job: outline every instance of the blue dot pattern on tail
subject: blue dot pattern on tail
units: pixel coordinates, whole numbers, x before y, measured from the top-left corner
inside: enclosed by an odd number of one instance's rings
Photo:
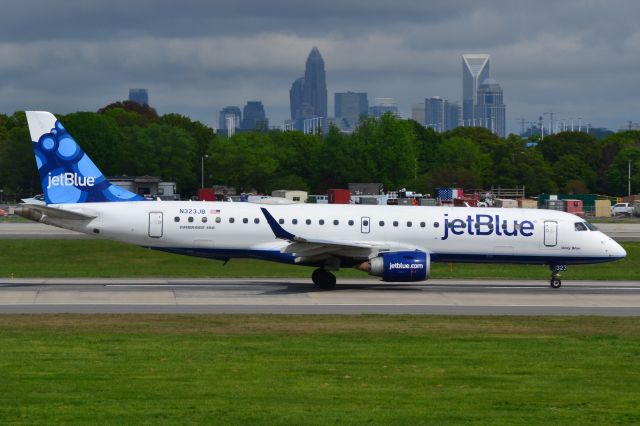
[[[110,183],[98,168],[57,120],[52,131],[41,136],[37,142],[32,142],[46,202],[51,204],[120,201],[143,201],[144,197],[135,194]]]

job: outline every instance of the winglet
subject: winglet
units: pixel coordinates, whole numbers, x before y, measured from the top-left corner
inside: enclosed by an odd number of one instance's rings
[[[282,228],[275,218],[270,214],[266,208],[260,208],[264,215],[276,238],[290,240],[295,240],[295,235],[290,233]]]

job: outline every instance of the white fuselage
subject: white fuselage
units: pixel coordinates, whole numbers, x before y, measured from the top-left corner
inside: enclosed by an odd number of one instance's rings
[[[48,218],[48,223],[100,237],[167,251],[213,258],[252,257],[284,262],[294,262],[294,255],[281,253],[290,241],[276,238],[261,209],[265,207],[287,232],[306,239],[353,243],[375,243],[386,246],[390,250],[420,250],[429,254],[433,262],[487,262],[565,264],[606,262],[624,257],[626,253],[615,241],[599,231],[576,225],[585,221],[572,214],[550,210],[391,206],[305,204],[271,205],[247,203],[149,201],[70,204],[54,206],[63,209],[95,215],[96,219],[81,221]]]

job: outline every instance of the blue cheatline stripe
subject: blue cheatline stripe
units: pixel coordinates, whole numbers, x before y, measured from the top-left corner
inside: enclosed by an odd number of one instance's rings
[[[469,263],[504,263],[527,264],[585,264],[611,262],[622,258],[597,256],[589,257],[574,257],[542,255],[538,256],[504,255],[478,254],[440,253],[430,253],[431,261],[436,262]],[[294,264],[295,256],[289,253],[282,253],[277,250],[252,250],[230,249],[202,248],[178,247],[146,247],[154,250],[226,261],[232,258],[252,258],[283,263]]]

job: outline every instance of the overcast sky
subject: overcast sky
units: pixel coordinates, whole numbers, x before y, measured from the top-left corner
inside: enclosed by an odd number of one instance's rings
[[[504,88],[508,131],[518,131],[517,117],[533,121],[544,112],[555,111],[558,118],[583,117],[583,121],[617,130],[629,120],[640,123],[640,3],[636,0],[540,0],[536,1],[492,0],[481,1],[331,0],[308,2],[299,0],[205,1],[120,0],[98,1],[74,0],[23,0],[4,3],[0,17],[0,112],[7,113],[27,109],[43,109],[66,113],[81,110],[93,111],[114,101],[127,99],[129,87],[149,88],[150,104],[161,113],[178,112],[216,127],[218,110],[227,105],[243,106],[249,100],[262,100],[271,125],[281,125],[289,114],[289,91],[292,81],[303,75],[305,59],[313,46],[318,46],[325,61],[330,115],[333,111],[333,93],[347,90],[368,92],[370,105],[376,97],[395,97],[404,116],[410,117],[411,105],[434,95],[461,101],[461,55],[466,52],[491,54],[491,74]]]

